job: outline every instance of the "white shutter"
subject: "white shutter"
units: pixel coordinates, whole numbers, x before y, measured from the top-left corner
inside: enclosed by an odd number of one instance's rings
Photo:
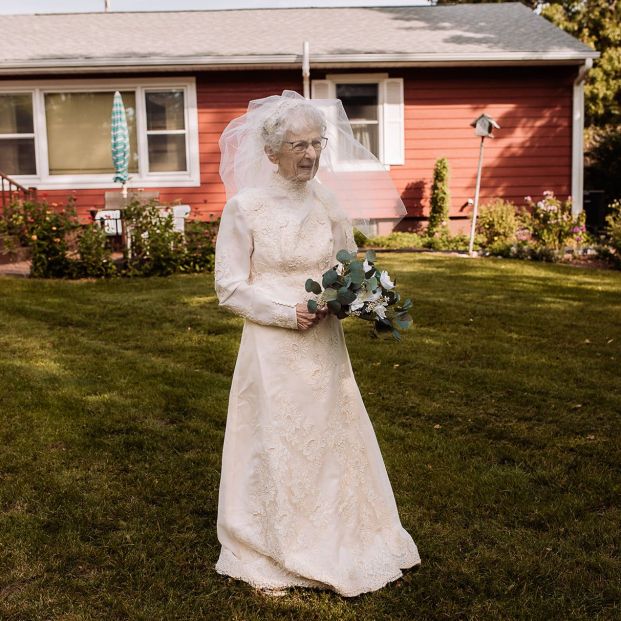
[[[311,99],[326,99],[333,98],[334,85],[331,81],[327,80],[312,80],[311,87]]]
[[[403,165],[405,160],[404,109],[404,86],[402,78],[390,78],[383,81],[383,141],[384,145],[383,154],[384,164],[393,165]]]

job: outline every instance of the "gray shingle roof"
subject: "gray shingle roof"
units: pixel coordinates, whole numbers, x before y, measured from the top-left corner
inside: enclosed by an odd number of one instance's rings
[[[0,71],[13,73],[41,68],[142,66],[260,64],[269,66],[301,62],[302,41],[307,38],[310,43],[311,66],[344,64],[475,62],[577,61],[598,55],[594,51],[519,3],[425,7],[324,8],[122,13],[97,13],[0,16]]]

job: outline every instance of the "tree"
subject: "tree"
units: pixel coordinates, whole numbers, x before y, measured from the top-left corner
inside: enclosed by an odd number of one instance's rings
[[[448,227],[450,198],[448,186],[449,165],[447,158],[442,158],[437,160],[434,167],[432,189],[430,203],[430,212],[427,231],[427,236],[432,237],[438,234],[448,233]]]

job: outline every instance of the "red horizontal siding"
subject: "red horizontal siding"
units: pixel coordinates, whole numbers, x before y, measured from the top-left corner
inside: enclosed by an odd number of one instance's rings
[[[450,171],[451,217],[458,219],[468,214],[467,200],[473,197],[479,146],[479,141],[469,123],[484,111],[501,125],[493,140],[486,140],[481,195],[483,202],[498,196],[521,204],[525,195],[537,196],[550,189],[563,198],[569,194],[571,185],[572,85],[575,71],[572,67],[514,68],[431,69],[410,69],[388,70],[390,77],[404,77],[405,113],[405,165],[391,167],[391,175],[401,194],[410,215],[418,219],[427,217],[434,162],[441,157],[448,157]],[[203,219],[220,213],[225,201],[225,193],[219,177],[220,153],[217,140],[230,120],[246,111],[249,100],[279,93],[284,89],[301,91],[301,77],[298,71],[233,71],[196,74],[199,134],[200,188],[159,188],[160,199],[166,202],[178,200],[192,206],[192,217]],[[88,220],[90,210],[104,206],[104,190],[77,190],[75,194],[81,219]],[[46,192],[49,201],[63,201],[71,189]],[[312,71],[312,78],[325,78],[324,72]]]
[[[493,117],[500,126],[493,139],[485,141],[484,160],[480,196],[481,203],[497,197],[523,204],[525,195],[538,196],[548,189],[565,198],[571,191],[572,91],[573,68],[525,68],[454,70],[431,70],[404,72],[406,157],[405,166],[392,167],[392,174],[410,214],[419,218],[428,215],[434,162],[437,158],[447,157],[449,164],[449,189],[451,197],[451,217],[460,218],[469,214],[468,199],[474,198],[480,138],[476,137],[470,123],[483,112]]]

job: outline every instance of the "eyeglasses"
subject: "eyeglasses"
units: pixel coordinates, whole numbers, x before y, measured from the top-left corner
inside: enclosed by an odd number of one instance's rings
[[[291,150],[297,154],[301,154],[306,152],[309,146],[312,146],[315,151],[319,152],[326,148],[328,137],[322,137],[318,140],[314,140],[310,143],[306,141],[284,141],[285,144],[292,144]]]

